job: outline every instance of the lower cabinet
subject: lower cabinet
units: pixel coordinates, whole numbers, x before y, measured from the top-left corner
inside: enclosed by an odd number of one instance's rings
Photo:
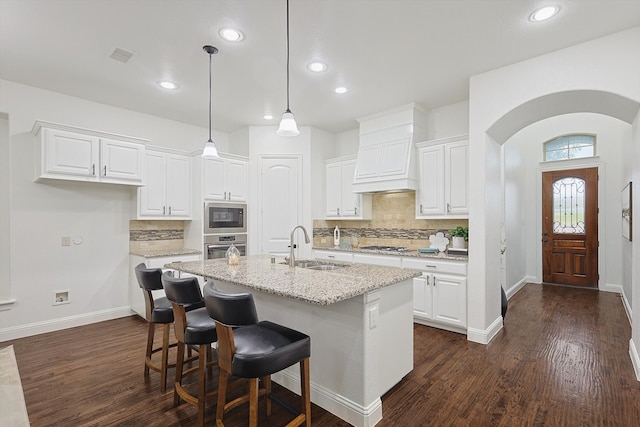
[[[131,309],[140,316],[144,318],[146,317],[144,296],[139,286],[135,273],[135,268],[138,264],[143,263],[149,268],[164,268],[164,265],[174,262],[182,262],[199,261],[202,255],[196,254],[186,254],[184,255],[163,256],[151,257],[147,257],[139,255],[130,255],[130,268],[129,291],[129,296],[131,304]],[[154,297],[159,297],[164,296],[164,290],[153,291]],[[185,273],[181,273],[179,277],[187,277],[192,275]],[[202,287],[204,285],[203,281],[199,278]]]
[[[413,279],[414,295],[414,322],[458,332],[466,333],[466,313],[467,309],[466,300],[466,278],[462,276],[426,273],[421,276]]]

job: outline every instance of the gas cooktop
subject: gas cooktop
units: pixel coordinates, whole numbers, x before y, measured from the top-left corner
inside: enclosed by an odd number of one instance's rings
[[[386,251],[391,252],[405,252],[411,250],[405,247],[385,246],[364,246],[359,249],[368,250]]]

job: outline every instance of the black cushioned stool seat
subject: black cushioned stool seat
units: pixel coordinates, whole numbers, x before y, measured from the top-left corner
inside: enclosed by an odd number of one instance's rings
[[[178,344],[178,350],[176,372],[174,388],[174,405],[178,405],[181,398],[185,401],[198,408],[198,426],[204,426],[204,419],[205,401],[217,397],[217,390],[206,394],[206,381],[207,367],[212,374],[212,367],[215,363],[212,356],[212,344],[217,341],[216,325],[206,311],[199,283],[196,277],[182,278],[177,278],[169,271],[162,274],[162,282],[167,298],[171,302],[174,316],[175,333]],[[182,363],[187,346],[198,346],[198,366],[183,371]],[[182,378],[192,373],[198,373],[198,388],[197,395],[189,393],[182,385]],[[186,307],[200,306],[187,312]]]
[[[209,282],[204,286],[205,304],[209,315],[215,320],[218,333],[218,351],[220,375],[216,416],[217,427],[223,426],[223,417],[225,411],[248,401],[250,414],[250,427],[257,427],[258,395],[267,395],[267,415],[271,414],[271,382],[270,375],[298,363],[300,364],[301,402],[302,411],[286,426],[311,425],[310,387],[309,378],[310,337],[300,332],[269,321],[259,321],[253,297],[250,293],[231,294],[222,292],[215,288],[213,282]],[[249,379],[249,390],[248,394],[226,403],[227,382],[230,375]],[[259,388],[258,378],[263,380],[264,388]]]

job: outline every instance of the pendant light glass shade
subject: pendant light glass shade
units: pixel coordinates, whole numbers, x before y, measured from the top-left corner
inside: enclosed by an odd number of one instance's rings
[[[211,120],[212,112],[211,114],[212,94],[211,96],[212,91],[211,74],[212,76],[211,67],[211,61],[212,55],[217,53],[218,49],[214,47],[209,45],[204,45],[203,49],[209,56],[209,138],[204,147],[201,157],[205,159],[212,159],[219,158],[218,152],[214,142],[212,141],[211,134]]]
[[[276,130],[277,135],[282,136],[296,136],[300,133],[297,127],[293,113],[289,109],[283,113],[282,118],[277,131]]]
[[[276,134],[280,136],[290,137],[291,136],[296,136],[300,133],[297,127],[294,116],[289,107],[289,90],[290,70],[289,49],[289,0],[286,0],[286,30],[287,40],[286,49],[287,55],[286,60],[287,64],[287,110],[283,113],[281,121]]]

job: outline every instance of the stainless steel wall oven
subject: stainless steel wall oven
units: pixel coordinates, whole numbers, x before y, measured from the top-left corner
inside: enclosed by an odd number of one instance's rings
[[[241,257],[246,255],[247,234],[217,234],[215,235],[204,235],[204,259],[209,259],[224,258],[227,250],[232,244],[239,250]]]

